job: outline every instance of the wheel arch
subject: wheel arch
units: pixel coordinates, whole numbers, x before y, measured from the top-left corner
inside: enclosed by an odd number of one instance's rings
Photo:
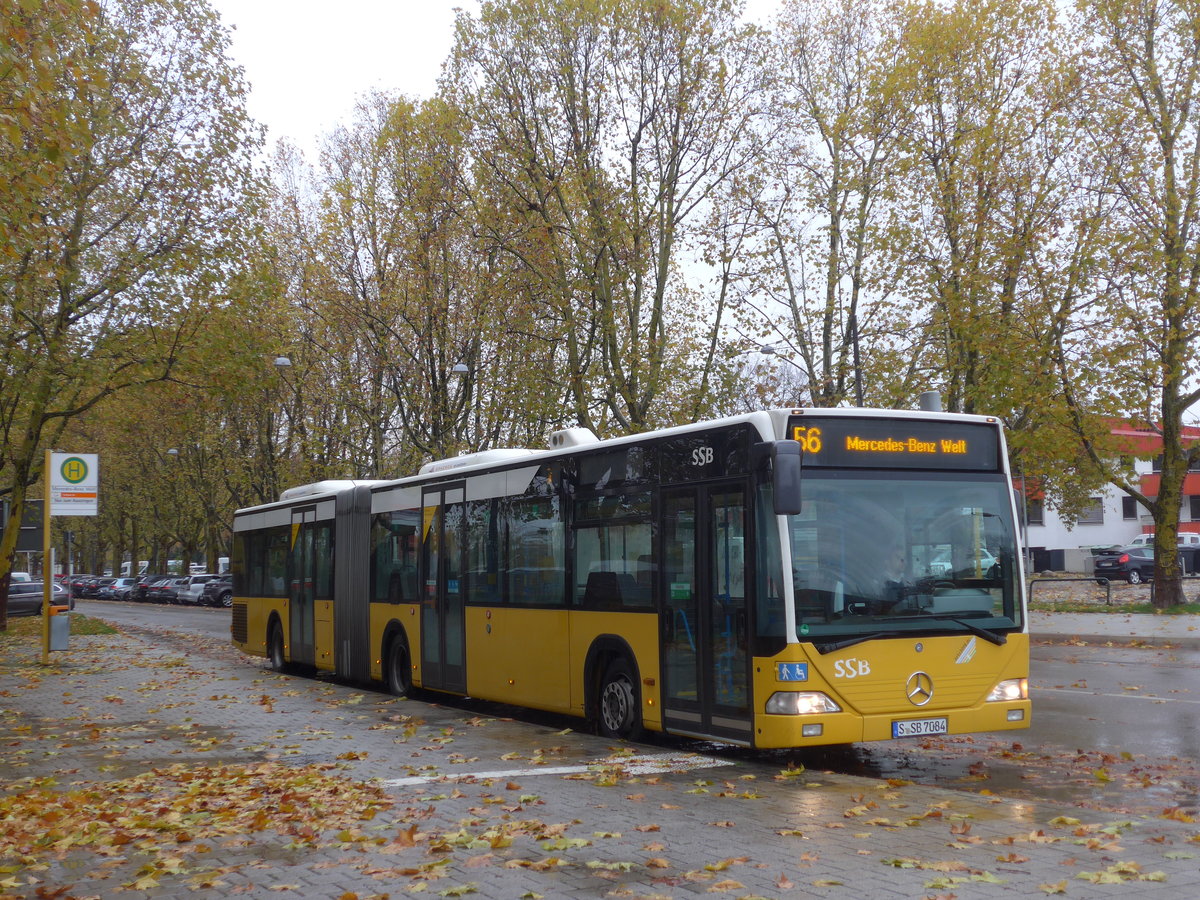
[[[583,675],[585,717],[590,722],[594,722],[598,714],[598,697],[603,676],[613,661],[620,658],[625,659],[633,673],[635,692],[640,704],[641,697],[641,675],[636,655],[628,642],[620,636],[611,634],[597,635],[590,645],[584,662]]]
[[[378,663],[380,680],[388,691],[397,696],[412,696],[412,692],[415,688],[415,676],[416,668],[412,653],[412,645],[408,635],[408,629],[402,622],[393,618],[388,621],[383,630],[383,634],[380,641]],[[406,687],[401,690],[393,686],[393,653],[398,647],[402,649],[407,662],[405,679]]]
[[[267,619],[264,638],[267,659],[272,662],[272,667],[281,672],[286,672],[290,669],[289,654],[289,634],[283,623],[283,618],[279,612],[273,609],[269,613]],[[280,633],[281,653],[280,665],[276,666],[273,661],[272,650],[272,635],[277,628]]]
[[[283,624],[282,617],[277,610],[270,610],[266,625],[266,640],[269,642],[271,632],[273,628],[278,627],[284,640],[285,649],[288,645],[288,633]]]
[[[412,651],[412,643],[408,635],[406,626],[398,619],[392,618],[385,625],[379,648],[379,658],[381,667],[386,660],[393,642],[400,640],[407,646],[411,657]]]

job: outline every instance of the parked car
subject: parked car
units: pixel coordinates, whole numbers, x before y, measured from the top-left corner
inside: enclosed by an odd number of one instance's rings
[[[177,576],[168,580],[162,590],[163,599],[169,603],[175,604],[184,602],[180,597],[180,591],[188,585],[189,576]]]
[[[119,600],[129,600],[131,591],[139,579],[123,577],[111,580],[111,583],[103,584],[96,590],[96,599]]]
[[[233,594],[232,589],[232,575],[228,574],[215,576],[204,585],[201,603],[211,606],[231,607]]]
[[[932,574],[939,577],[951,578],[955,577],[950,549],[945,549],[931,556],[929,569]],[[979,552],[979,571],[984,578],[999,578],[998,561],[992,553],[984,547]],[[968,567],[958,570],[957,577],[973,577],[975,569],[974,562],[972,559]]]
[[[143,599],[149,602],[157,602],[161,600],[160,595],[166,584],[177,576],[163,575],[157,575],[147,580],[142,589],[142,595]]]
[[[109,588],[118,579],[108,576],[96,578],[94,583],[85,589],[85,596],[95,599],[102,599],[101,593]]]
[[[1096,551],[1094,559],[1094,576],[1112,579],[1123,579],[1132,584],[1139,584],[1153,578],[1155,555],[1153,546],[1139,546],[1131,545],[1126,547]]]
[[[27,583],[32,581],[32,577],[28,572],[18,571],[12,571],[10,574],[10,583],[14,583],[23,582]]]
[[[177,603],[200,604],[203,600],[203,590],[207,583],[218,577],[214,574],[201,573],[191,575],[181,579],[177,591]]]
[[[44,588],[43,582],[31,582],[12,583],[9,587],[7,608],[9,617],[41,615]],[[66,589],[60,585],[52,584],[52,602],[56,605],[67,605],[74,609],[74,599],[70,598]]]
[[[135,601],[144,602],[149,599],[148,592],[150,586],[160,579],[168,577],[160,574],[146,574],[138,577],[137,582],[131,590],[130,599]]]
[[[1194,532],[1183,532],[1181,531],[1177,533],[1177,546],[1181,549],[1185,548],[1192,549],[1200,549],[1200,533]],[[1128,546],[1153,546],[1155,534],[1152,532],[1136,536],[1130,541]]]
[[[87,591],[95,582],[99,576],[83,573],[77,573],[71,577],[68,588],[72,596],[77,598],[88,597]]]
[[[151,583],[147,590],[147,601],[161,603],[175,603],[177,599],[177,592],[180,582],[187,580],[178,576],[163,576]]]

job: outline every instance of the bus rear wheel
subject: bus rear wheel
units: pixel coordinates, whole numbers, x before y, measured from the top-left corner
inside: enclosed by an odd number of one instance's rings
[[[278,622],[273,622],[269,629],[268,640],[268,655],[271,667],[274,671],[282,673],[287,670],[287,664],[282,630]]]
[[[609,665],[603,677],[599,694],[599,712],[598,721],[601,734],[606,737],[637,741],[643,733],[640,711],[638,692],[632,668],[624,658],[618,658]]]
[[[398,697],[407,697],[412,691],[412,672],[408,647],[404,639],[396,637],[389,646],[386,658],[385,677],[388,689],[391,694]]]

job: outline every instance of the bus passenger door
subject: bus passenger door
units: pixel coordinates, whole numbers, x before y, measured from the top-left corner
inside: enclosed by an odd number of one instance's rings
[[[314,638],[314,602],[315,556],[314,549],[315,509],[292,511],[291,551],[289,561],[289,625],[290,661],[298,663],[312,665],[315,661]]]
[[[465,604],[463,570],[465,511],[463,487],[429,490],[424,496],[422,559],[423,586],[421,620],[421,686],[459,692],[466,692],[465,655]]]
[[[665,723],[673,731],[751,741],[752,721],[750,707],[745,541],[748,518],[745,487],[741,484],[664,491],[662,505],[661,628]]]

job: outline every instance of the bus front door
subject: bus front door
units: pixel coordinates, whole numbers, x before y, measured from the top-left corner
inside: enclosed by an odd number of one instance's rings
[[[314,638],[314,605],[315,559],[314,547],[315,509],[292,511],[291,553],[289,559],[289,625],[290,661],[311,666],[315,661]]]
[[[424,581],[421,597],[421,683],[423,687],[466,693],[465,658],[465,602],[463,578],[463,531],[465,523],[464,488],[439,488],[424,493],[422,557],[422,573]]]
[[[748,741],[753,737],[750,705],[747,609],[746,531],[748,518],[745,487],[741,483],[664,491],[662,508],[661,629],[665,724],[670,731]]]

